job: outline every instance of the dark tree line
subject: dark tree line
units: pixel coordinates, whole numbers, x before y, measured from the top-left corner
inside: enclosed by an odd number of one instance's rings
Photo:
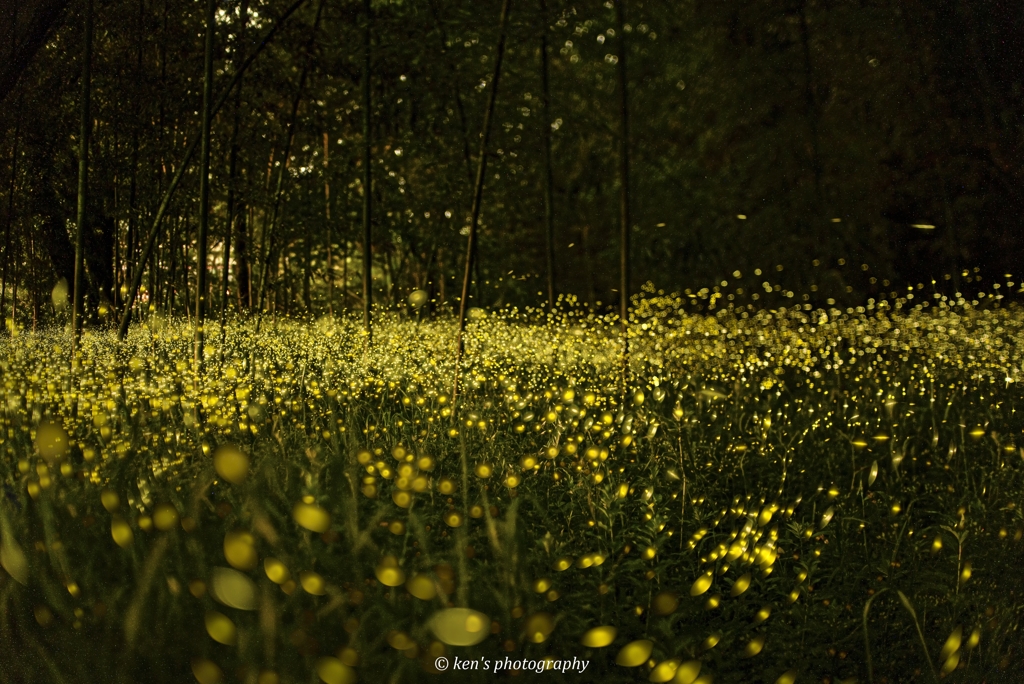
[[[2,8],[0,76],[0,310],[23,325],[39,324],[55,314],[50,294],[58,280],[82,294],[81,318],[113,325],[157,313],[207,320],[255,310],[271,315],[314,315],[403,303],[413,290],[426,290],[429,311],[506,304],[552,304],[560,293],[614,311],[647,280],[664,290],[712,289],[724,281],[757,290],[765,279],[816,298],[858,299],[949,273],[958,288],[982,272],[1013,272],[1021,246],[1024,57],[1014,47],[1024,35],[1024,15],[997,0],[879,0],[867,3],[809,0],[577,3],[566,0],[386,3],[367,0],[218,0],[184,4],[160,0],[9,1]]]

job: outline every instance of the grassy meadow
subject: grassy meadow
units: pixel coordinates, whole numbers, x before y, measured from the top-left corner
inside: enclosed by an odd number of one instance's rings
[[[637,302],[629,328],[629,376],[623,387],[620,324],[567,302],[557,316],[528,311],[473,312],[454,403],[454,321],[380,313],[370,346],[356,318],[208,325],[205,365],[194,368],[189,323],[152,317],[119,345],[112,331],[88,330],[72,368],[70,338],[64,330],[18,331],[0,339],[0,482],[0,679],[6,682],[214,682],[273,683],[564,681],[711,683],[1014,682],[1024,675],[1024,540],[1024,411],[1020,417],[1024,315],[1020,309],[929,295],[840,310],[795,304],[773,310],[721,306],[651,293]],[[587,671],[437,671],[438,658],[496,661],[587,659]]]

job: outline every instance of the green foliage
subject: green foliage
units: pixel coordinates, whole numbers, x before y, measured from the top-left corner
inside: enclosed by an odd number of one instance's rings
[[[582,658],[601,681],[645,680],[651,670],[616,665],[646,651],[633,641],[648,640],[656,664],[698,660],[716,682],[774,681],[792,669],[802,681],[915,681],[935,672],[954,681],[979,681],[1019,660],[1022,435],[1017,408],[1023,320],[1019,308],[985,310],[937,297],[928,309],[902,300],[856,309],[726,307],[706,316],[685,311],[684,298],[653,296],[637,301],[630,321],[630,386],[620,387],[618,324],[568,303],[554,315],[509,310],[479,314],[469,326],[459,404],[451,406],[455,324],[451,319],[423,322],[383,312],[370,349],[355,318],[256,326],[241,319],[208,331],[205,369],[194,371],[187,322],[153,316],[120,346],[108,332],[86,331],[77,367],[69,369],[69,337],[56,329],[0,341],[5,399],[0,419],[0,560],[0,660],[12,681],[187,681],[191,667],[199,681],[256,681],[256,672],[280,672],[281,681],[342,680],[354,671],[360,681],[431,681],[434,658]],[[451,605],[483,614],[468,647],[430,621]],[[583,646],[584,634],[600,625],[616,628],[609,647]],[[459,681],[490,681],[491,673],[459,673]],[[552,681],[579,681],[579,675],[547,672]]]
[[[483,204],[474,303],[489,306],[533,304],[544,287],[543,141],[540,111],[540,35],[546,31],[550,51],[556,286],[595,306],[614,307],[618,290],[616,41],[626,40],[630,88],[634,283],[652,279],[673,290],[697,289],[732,273],[785,264],[784,286],[851,303],[879,293],[877,281],[924,282],[940,273],[958,274],[979,264],[996,276],[1016,267],[1022,148],[1019,39],[1022,23],[991,0],[898,1],[626,2],[627,33],[616,35],[614,4],[550,1],[544,28],[538,1],[513,5]],[[237,137],[233,101],[213,123],[211,273],[221,274],[225,232],[235,219],[228,299],[232,308],[249,309],[249,291],[270,246],[278,173],[287,166],[274,238],[268,308],[311,315],[360,307],[362,240],[356,225],[361,203],[361,3],[328,1],[312,46],[317,2],[305,3],[242,80]],[[395,304],[416,288],[450,304],[464,264],[464,229],[472,198],[472,170],[493,61],[500,2],[378,3],[373,32],[374,301]],[[163,191],[198,131],[203,23],[199,7],[119,0],[97,5],[89,222],[85,243],[90,317],[106,298],[117,308]],[[73,6],[0,110],[0,186],[5,295],[19,282],[15,318],[43,323],[47,291],[60,276],[71,280],[67,221],[73,217],[82,17]],[[156,308],[180,315],[194,298],[198,177],[192,168],[173,201],[145,285]],[[216,91],[290,3],[282,0],[220,0],[215,60]],[[289,160],[281,160],[296,96],[300,103]],[[870,277],[837,266],[840,259],[871,265]],[[227,217],[228,187],[233,187],[235,217]],[[209,301],[217,307],[223,295],[216,287]],[[311,55],[305,88],[298,82]]]

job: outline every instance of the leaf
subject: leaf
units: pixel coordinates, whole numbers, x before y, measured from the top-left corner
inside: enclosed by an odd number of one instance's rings
[[[637,640],[625,645],[619,652],[616,657],[616,664],[627,667],[636,667],[646,662],[649,658],[653,649],[653,642],[646,640]]]
[[[829,524],[833,517],[835,512],[834,507],[835,506],[831,506],[823,513],[819,527],[819,531],[825,528]]]
[[[0,545],[0,564],[11,576],[14,580],[23,585],[28,585],[29,567],[27,558],[22,549],[12,537],[6,534]]]

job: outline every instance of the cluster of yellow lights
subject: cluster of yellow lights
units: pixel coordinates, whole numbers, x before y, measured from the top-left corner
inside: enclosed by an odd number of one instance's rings
[[[616,319],[572,307],[543,319],[514,311],[476,315],[468,331],[461,395],[451,397],[454,358],[451,324],[381,315],[369,350],[355,320],[324,319],[310,326],[284,321],[256,332],[250,325],[209,326],[205,367],[194,367],[187,323],[153,317],[121,346],[106,332],[86,332],[72,367],[65,333],[19,334],[1,341],[4,412],[0,413],[0,446],[21,489],[31,501],[65,500],[71,518],[103,519],[116,553],[159,535],[195,535],[217,529],[207,576],[189,581],[189,593],[237,611],[254,611],[270,600],[254,579],[262,573],[288,597],[298,590],[357,621],[366,594],[411,597],[434,607],[428,618],[387,632],[388,645],[425,666],[448,650],[494,638],[541,644],[563,627],[544,606],[563,605],[580,582],[595,582],[604,617],[572,637],[589,650],[620,644],[614,661],[624,667],[647,666],[649,681],[693,684],[712,680],[699,656],[725,640],[740,657],[757,658],[769,645],[768,578],[778,566],[796,580],[774,598],[775,610],[812,594],[825,544],[837,526],[850,527],[868,501],[899,521],[910,520],[910,468],[956,468],[985,447],[1002,469],[1024,456],[1004,408],[1021,380],[1024,319],[1014,309],[981,309],[963,297],[931,296],[928,306],[872,300],[863,308],[812,310],[800,304],[774,310],[721,307],[705,316],[687,309],[692,298],[659,295],[639,299],[629,325],[628,380],[622,385],[622,344]],[[749,611],[756,630],[739,639],[711,629],[683,657],[653,637],[637,639],[636,622],[673,615],[683,601],[716,611],[731,601]],[[484,571],[502,579],[516,632],[466,604],[481,598],[468,585]],[[0,565],[20,585],[30,582],[27,554],[6,519],[0,519]],[[324,682],[353,682],[361,655],[355,639],[316,663]],[[333,542],[375,560],[358,576],[333,575],[316,555]],[[618,566],[628,562],[643,581],[659,583],[645,604],[617,606]],[[214,642],[233,647],[244,640],[237,615],[207,608],[204,630]],[[513,512],[548,510],[527,557],[516,554]],[[943,673],[952,671],[981,638],[957,626],[938,659]],[[844,480],[820,473],[821,484],[808,492],[811,447],[838,452]],[[962,526],[915,536],[933,556],[944,552],[944,542],[962,553]],[[214,661],[198,657],[191,666],[198,682],[219,682],[224,674]],[[286,487],[291,500],[274,514],[255,494]],[[67,564],[64,585],[80,603],[92,591]],[[972,563],[958,560],[954,590],[972,586]],[[1021,541],[1021,529],[1001,526],[997,538],[1007,544]],[[716,482],[749,482],[743,494],[726,493]],[[921,437],[922,415],[928,416],[927,449],[909,446]]]

